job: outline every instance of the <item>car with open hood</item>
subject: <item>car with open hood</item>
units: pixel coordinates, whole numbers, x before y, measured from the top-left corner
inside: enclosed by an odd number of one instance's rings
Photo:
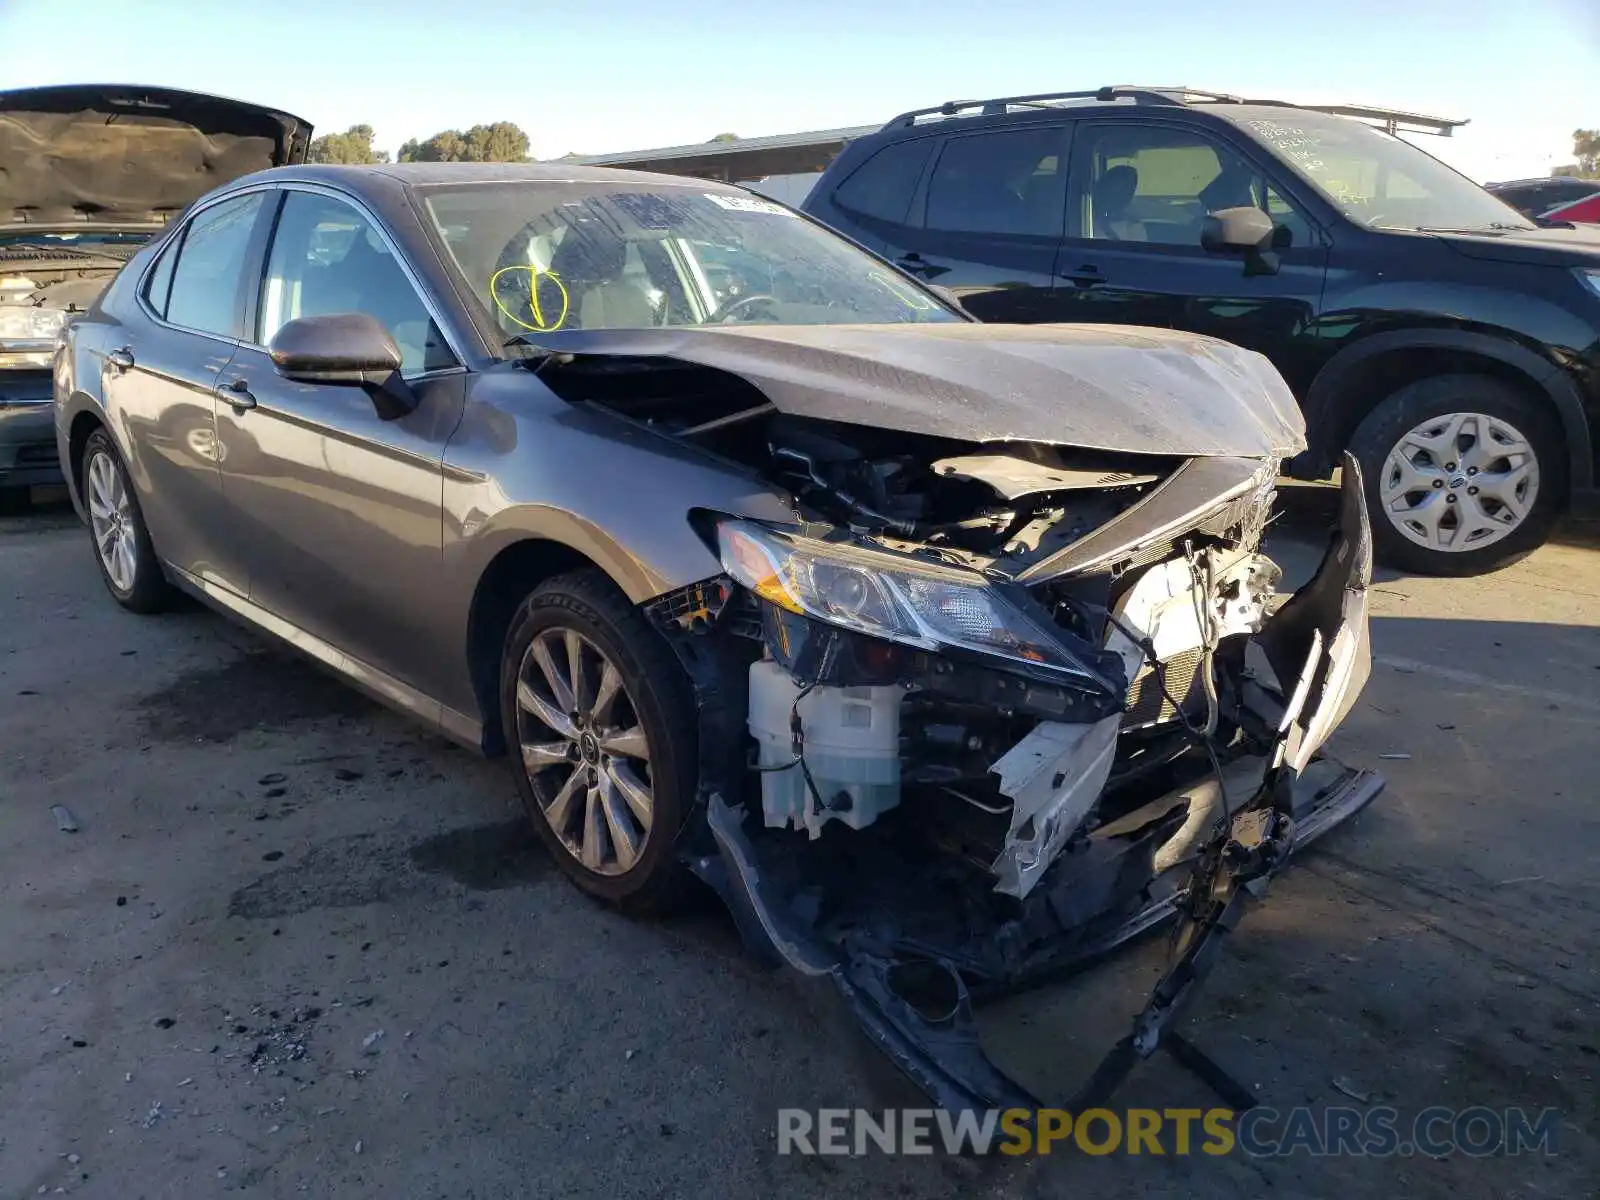
[[[52,358],[60,332],[69,320],[86,310],[129,257],[200,196],[218,186],[258,169],[304,161],[312,127],[298,117],[236,100],[169,89],[116,85],[82,84],[0,91],[0,388],[0,498],[15,503],[32,485],[60,483],[50,410]]]
[[[1280,461],[1304,447],[1303,420],[1281,376],[1261,355],[1205,336],[1124,326],[984,326],[908,276],[794,210],[725,184],[563,165],[410,165],[271,169],[214,192],[131,262],[67,336],[54,387],[58,450],[108,591],[129,610],[155,612],[177,587],[298,648],[359,687],[481,753],[507,756],[528,815],[562,869],[585,890],[630,912],[668,908],[697,879],[726,900],[753,950],[837,986],[874,1042],[944,1107],[1025,1103],[971,1037],[971,999],[1086,962],[1166,920],[1182,921],[1178,959],[1095,1089],[1155,1050],[1244,903],[1295,851],[1369,802],[1382,780],[1325,756],[1323,746],[1366,682],[1372,552],[1359,468],[1350,463],[1321,569],[1289,598],[1261,545]]]

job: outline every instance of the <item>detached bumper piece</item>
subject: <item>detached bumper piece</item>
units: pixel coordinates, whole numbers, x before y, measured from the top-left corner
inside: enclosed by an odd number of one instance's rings
[[[1166,792],[1071,841],[1024,897],[1002,902],[936,878],[926,862],[895,851],[893,839],[855,835],[856,858],[832,864],[849,901],[831,904],[807,868],[746,831],[746,812],[712,793],[706,811],[716,850],[690,863],[729,903],[748,946],[767,959],[834,986],[871,1042],[940,1107],[953,1112],[1041,1106],[1041,1101],[990,1061],[981,1047],[972,1008],[977,1000],[1088,966],[1137,937],[1177,918],[1170,964],[1127,1036],[1115,1044],[1077,1094],[1058,1106],[1074,1111],[1104,1103],[1143,1060],[1165,1049],[1239,1111],[1254,1104],[1254,1096],[1172,1028],[1221,954],[1225,938],[1294,853],[1362,810],[1385,786],[1378,773],[1350,768],[1317,752],[1358,696],[1370,668],[1366,605],[1371,575],[1371,547],[1359,468],[1346,457],[1340,518],[1318,571],[1268,622],[1234,684],[1240,715],[1255,729],[1254,752],[1234,755],[1216,776]]]

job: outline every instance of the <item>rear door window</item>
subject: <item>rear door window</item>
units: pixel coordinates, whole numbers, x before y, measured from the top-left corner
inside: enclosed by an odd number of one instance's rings
[[[925,225],[930,229],[1004,235],[1061,236],[1063,226],[1066,166],[1064,149],[1065,131],[1058,126],[1003,130],[951,137],[945,145],[928,184]]]
[[[906,223],[912,198],[936,139],[920,138],[893,144],[880,149],[857,168],[835,191],[833,198],[838,206],[856,215],[870,217],[897,224]]]
[[[146,300],[154,311],[165,319],[174,269],[182,237],[181,233],[167,245],[149,276],[146,286]]]
[[[255,223],[268,194],[258,191],[213,205],[200,212],[189,222],[172,276],[164,310],[165,320],[182,327],[229,338],[243,338],[244,278]]]

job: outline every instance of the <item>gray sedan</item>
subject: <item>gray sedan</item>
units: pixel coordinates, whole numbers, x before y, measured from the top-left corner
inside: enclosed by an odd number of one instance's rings
[[[971,1033],[969,996],[1075,966],[1170,917],[1183,922],[1178,961],[1094,1086],[1102,1091],[1157,1045],[1244,901],[1292,852],[1370,801],[1382,782],[1320,753],[1366,679],[1370,539],[1357,468],[1348,462],[1341,514],[1319,574],[1269,617],[1279,570],[1259,549],[1280,460],[1304,448],[1302,419],[1284,382],[1261,356],[1207,338],[1128,327],[979,325],[939,294],[782,204],[707,181],[556,166],[278,167],[210,193],[125,267],[89,313],[68,328],[55,375],[56,443],[108,591],[129,610],[154,613],[180,588],[305,652],[352,683],[469,747],[509,757],[532,822],[575,883],[629,911],[661,910],[700,883],[724,897],[755,950],[834,983],[878,1046],[946,1108],[1007,1107],[1034,1101],[984,1059]]]

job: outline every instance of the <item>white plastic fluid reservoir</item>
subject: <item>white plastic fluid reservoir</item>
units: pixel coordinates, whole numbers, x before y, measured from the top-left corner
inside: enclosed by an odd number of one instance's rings
[[[767,659],[750,667],[748,727],[759,748],[758,764],[768,769],[760,775],[765,826],[806,828],[814,839],[828,820],[838,820],[858,830],[898,804],[900,787],[899,715],[904,689],[898,685],[851,687],[816,687],[799,700],[798,713],[802,724],[804,761],[817,791],[814,796],[792,748],[791,715],[802,690],[781,666]]]

